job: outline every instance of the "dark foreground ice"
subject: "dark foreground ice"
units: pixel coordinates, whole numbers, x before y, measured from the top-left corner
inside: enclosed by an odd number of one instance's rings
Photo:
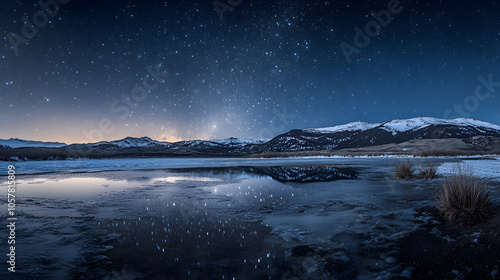
[[[134,160],[128,165],[121,160],[115,163],[94,161],[80,164],[85,168],[61,163],[43,167],[37,172],[35,163],[19,163],[23,175],[18,177],[18,220],[16,230],[16,274],[7,272],[7,264],[0,272],[0,279],[409,279],[419,267],[405,258],[400,248],[411,248],[401,242],[422,228],[440,225],[441,221],[428,211],[433,204],[442,179],[426,180],[421,179],[397,180],[393,178],[393,166],[403,159],[393,158],[358,158],[354,159],[305,159],[260,161],[252,160],[188,160],[163,166],[160,161],[144,161],[145,168],[139,168],[141,160]],[[440,165],[445,174],[458,159],[409,159],[418,167],[432,163]],[[6,222],[6,183],[0,186],[2,206],[0,217]],[[432,234],[444,242],[453,242],[450,237],[436,229]],[[481,242],[481,231],[465,233]],[[479,164],[490,166],[499,162],[496,158]],[[5,241],[9,232],[2,226],[0,235]],[[455,274],[465,276],[466,268],[457,268]],[[6,241],[1,243],[2,256],[7,253]],[[496,189],[498,184],[492,182],[491,189]],[[488,270],[495,274],[495,267]]]

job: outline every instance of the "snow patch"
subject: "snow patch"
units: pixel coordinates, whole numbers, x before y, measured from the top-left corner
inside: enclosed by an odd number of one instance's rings
[[[369,123],[363,122],[357,121],[359,122],[354,122],[342,125],[340,125],[332,127],[309,129],[307,131],[315,132],[330,133],[334,132],[351,131],[363,131],[374,128],[380,125],[379,123]]]
[[[463,160],[464,164],[471,167],[474,175],[484,179],[500,181],[500,161],[496,159],[492,159],[490,160]],[[454,169],[457,163],[447,162],[441,165],[438,170],[438,174],[444,176],[448,176],[452,174]]]

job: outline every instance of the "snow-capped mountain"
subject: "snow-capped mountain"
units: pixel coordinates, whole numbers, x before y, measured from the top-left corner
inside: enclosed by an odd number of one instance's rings
[[[307,129],[295,129],[277,136],[270,140],[260,139],[255,140],[231,138],[219,140],[194,140],[171,143],[154,140],[148,137],[135,138],[129,137],[120,140],[83,144],[48,143],[15,139],[0,140],[0,145],[16,148],[26,147],[21,149],[4,149],[0,146],[0,159],[15,157],[35,159],[42,158],[76,158],[80,157],[97,158],[130,157],[183,157],[187,156],[208,157],[243,156],[273,152],[315,151],[336,150],[378,146],[388,144],[397,144],[422,139],[443,139],[452,138],[460,141],[460,149],[479,152],[500,151],[500,125],[472,119],[459,118],[454,120],[424,117],[410,119],[394,120],[382,123],[375,123],[355,122],[332,127]],[[43,153],[34,152],[39,146],[44,148]],[[44,156],[34,156],[41,153]]]
[[[208,154],[212,156],[235,156],[245,154],[249,154],[256,153],[260,152],[260,146],[268,140],[262,139],[249,139],[227,138],[228,139],[216,140],[198,140],[182,141],[173,143],[172,149],[189,149],[193,151],[198,154]]]
[[[147,137],[136,138],[132,137],[128,137],[120,140],[110,141],[103,141],[95,143],[83,144],[72,144],[67,147],[72,150],[79,149],[87,151],[96,150],[116,150],[117,156],[127,156],[131,155],[150,156],[156,155],[161,156],[194,155],[200,156],[204,155],[217,156],[227,155],[232,156],[255,153],[260,151],[256,148],[267,140],[261,139],[245,139],[231,138],[219,140],[198,140],[182,141],[173,143],[157,141]],[[127,149],[127,151],[122,151],[122,149]]]
[[[68,144],[57,142],[46,142],[38,141],[24,140],[16,138],[5,139],[0,139],[0,145],[5,146],[12,148],[29,147],[37,147],[56,148],[65,146]]]
[[[347,131],[364,131],[369,129],[378,128],[383,129],[390,132],[394,135],[400,132],[402,132],[420,129],[433,125],[452,125],[460,127],[471,127],[482,128],[488,130],[500,130],[500,126],[490,123],[473,119],[464,118],[450,119],[452,120],[427,117],[417,117],[419,118],[405,119],[398,119],[382,123],[376,123],[354,122],[342,125],[332,127],[312,129],[307,129],[307,131],[316,132],[322,132],[329,133]]]
[[[174,143],[176,145],[184,146],[193,148],[202,146],[211,147],[242,147],[248,145],[258,144],[262,144],[268,141],[270,139],[242,139],[230,137],[232,138],[217,140],[196,140],[182,141]]]
[[[226,145],[239,146],[243,146],[251,144],[262,144],[270,140],[271,139],[246,139],[234,138],[233,137],[229,138],[220,140],[212,140],[209,142],[221,143],[219,144]]]
[[[124,148],[139,147],[162,146],[169,147],[173,144],[166,142],[162,142],[146,137],[137,138],[131,137],[127,137],[121,140],[109,141],[103,141],[91,144],[93,147],[104,148]]]
[[[378,126],[382,124],[378,123],[373,124],[359,121],[357,122],[352,122],[347,124],[335,126],[333,127],[320,128],[312,129],[306,129],[306,131],[317,132],[332,133],[337,132],[348,131],[352,131],[365,130],[373,128]]]
[[[353,148],[380,145],[394,143],[401,143],[407,141],[421,139],[454,138],[462,139],[477,136],[489,136],[500,137],[500,126],[490,123],[473,119],[459,118],[451,120],[427,117],[420,117],[418,118],[395,120],[382,123],[374,123],[356,122],[332,127],[309,129],[296,129],[277,136],[265,144],[265,151],[280,151],[327,150],[335,150],[347,148]]]

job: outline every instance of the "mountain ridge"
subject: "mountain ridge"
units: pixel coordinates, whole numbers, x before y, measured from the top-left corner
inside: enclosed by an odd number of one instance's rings
[[[258,154],[292,152],[325,151],[336,151],[397,144],[419,140],[440,139],[462,139],[454,146],[470,151],[485,151],[497,149],[498,143],[496,139],[500,139],[500,125],[473,119],[459,118],[451,120],[427,117],[408,119],[398,119],[380,123],[353,122],[337,126],[321,128],[293,129],[269,139],[246,139],[230,138],[218,140],[192,140],[175,142],[171,143],[154,140],[148,137],[128,137],[118,140],[84,144],[73,144],[60,147],[15,147],[16,152],[7,153],[5,148],[0,147],[0,155],[5,158],[9,155],[26,157],[32,154],[52,154],[62,157],[93,157],[97,158],[120,157],[179,157],[183,156],[204,157],[229,157],[248,156]],[[440,146],[429,148],[438,150],[443,148],[443,141],[434,142]],[[474,137],[484,138],[477,141],[470,139]],[[483,137],[494,137],[492,141]],[[476,143],[487,143],[482,146]]]
[[[478,120],[465,118],[447,119],[443,119],[428,117],[420,117],[409,119],[398,119],[389,121],[382,123],[375,123],[355,122],[333,127],[310,129],[296,129],[277,136],[267,143],[269,152],[280,152],[310,150],[333,150],[381,145],[393,143],[401,143],[406,141],[422,139],[457,138],[461,139],[476,136],[491,136],[500,137],[500,126],[495,124]]]
[[[5,146],[12,148],[27,147],[49,147],[56,148],[64,146],[68,146],[67,145],[66,143],[58,142],[48,142],[32,140],[25,140],[17,138],[11,138],[9,139],[0,139],[0,145]]]
[[[392,133],[394,136],[398,132],[404,132],[410,130],[414,130],[417,128],[424,128],[433,125],[448,125],[481,127],[500,131],[500,126],[492,123],[470,118],[443,119],[431,117],[419,117],[407,119],[396,119],[380,123],[371,123],[360,121],[350,122],[345,124],[329,127],[298,129],[293,129],[287,132],[297,131],[301,131],[313,133],[333,133],[338,132],[361,131],[377,128],[381,128]],[[170,146],[173,144],[192,144],[205,142],[216,143],[220,145],[224,145],[229,144],[234,145],[257,144],[263,144],[279,136],[278,135],[271,139],[250,139],[230,137],[223,139],[201,140],[197,139],[193,140],[186,140],[174,142],[166,142],[152,139],[148,136],[138,137],[134,137],[128,136],[122,139],[92,143],[88,143],[68,144],[60,142],[47,142],[31,140],[25,140],[17,138],[4,139],[0,139],[0,145],[9,146],[12,148],[25,147],[57,147],[75,145],[86,145],[99,146],[114,145],[119,148],[151,146],[156,145]],[[17,144],[9,145],[8,141],[17,142]],[[407,127],[407,129],[402,129],[402,127]]]
[[[500,125],[495,124],[475,119],[467,118],[443,119],[431,117],[416,117],[418,118],[404,119],[396,119],[380,123],[368,123],[359,121],[331,127],[317,128],[311,128],[306,130],[313,131],[326,132],[363,130],[379,127],[384,128],[389,131],[397,131],[402,132],[401,127],[405,125],[408,129],[414,129],[418,127],[423,128],[430,125],[446,125],[469,126],[480,126],[500,130]]]

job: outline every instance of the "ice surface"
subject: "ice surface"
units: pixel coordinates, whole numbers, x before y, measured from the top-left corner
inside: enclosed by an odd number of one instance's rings
[[[89,172],[107,171],[128,170],[154,170],[172,168],[216,167],[247,166],[272,166],[287,165],[342,164],[347,164],[355,162],[359,162],[360,158],[326,157],[306,157],[304,158],[252,159],[238,158],[169,158],[119,159],[81,159],[67,160],[33,161],[5,162],[5,165],[10,164],[15,165],[17,174],[66,173]],[[369,161],[377,159],[366,158],[365,161]]]
[[[485,159],[463,160],[464,164],[471,167],[474,175],[484,179],[500,181],[500,157],[489,159]],[[452,174],[454,168],[456,168],[456,163],[447,162],[441,165],[438,170],[438,174],[446,176]]]
[[[410,158],[419,161],[412,156],[400,156],[389,155],[385,156],[364,156],[350,157],[334,156],[330,157],[322,156],[265,159],[261,158],[141,158],[113,159],[84,159],[62,160],[4,162],[6,170],[6,165],[9,164],[16,166],[16,173],[20,175],[33,174],[58,173],[69,173],[92,172],[107,171],[130,170],[154,170],[176,168],[219,167],[248,166],[274,166],[293,165],[291,166],[351,164],[378,162],[382,159],[393,160],[398,160],[402,158]],[[442,156],[441,161],[447,160]]]
[[[419,208],[427,208],[433,204],[433,195],[440,187],[440,180],[397,180],[393,178],[394,166],[405,158],[296,158],[291,159],[137,159],[45,161],[35,162],[14,162],[18,170],[26,174],[46,174],[20,176],[19,194],[24,198],[18,209],[23,218],[19,243],[26,245],[20,249],[19,254],[31,257],[24,273],[38,273],[41,279],[49,279],[64,267],[82,267],[82,275],[95,279],[112,279],[112,272],[146,279],[149,272],[184,280],[188,274],[195,278],[201,278],[208,273],[219,279],[270,279],[282,279],[283,273],[302,263],[283,256],[298,245],[314,245],[310,257],[320,263],[325,260],[339,264],[343,259],[349,269],[356,268],[360,274],[350,279],[376,279],[379,275],[404,274],[408,266],[398,262],[397,242],[416,229],[418,223],[435,223],[429,216],[416,217]],[[358,179],[311,183],[279,182],[268,176],[235,176],[219,173],[199,173],[198,168],[188,172],[187,167],[314,165],[323,164],[354,166],[359,172]],[[435,162],[443,173],[461,159],[451,158],[409,158],[419,168]],[[496,177],[499,160],[466,160],[477,170]],[[84,200],[66,195],[67,188],[92,198]],[[88,257],[88,263],[74,264],[72,260],[83,260],[82,255]],[[68,250],[79,254],[66,257],[60,250]],[[331,255],[322,259],[319,252],[332,250]],[[173,172],[167,168],[185,168],[181,171]],[[29,188],[40,192],[28,196]],[[108,275],[93,275],[96,270]],[[92,265],[101,265],[100,269],[92,269]],[[108,172],[88,173],[103,170],[114,170]],[[0,234],[7,234],[5,226]],[[62,190],[60,196],[56,196],[57,190]]]

